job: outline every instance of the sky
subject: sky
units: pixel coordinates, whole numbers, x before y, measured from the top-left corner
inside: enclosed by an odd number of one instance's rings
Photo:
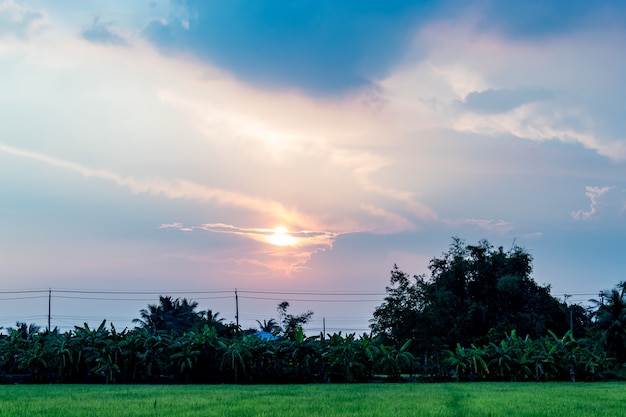
[[[156,0],[32,1],[0,0],[0,326],[9,327],[20,321],[46,326],[49,306],[52,327],[68,330],[85,322],[94,325],[105,319],[119,328],[132,327],[141,309],[158,301],[158,294],[189,298],[233,323],[237,314],[243,328],[277,316],[276,306],[286,299],[293,314],[314,311],[308,332],[365,332],[375,307],[382,303],[394,263],[408,274],[428,274],[428,261],[448,250],[454,236],[473,244],[484,238],[497,247],[521,246],[533,256],[533,279],[570,303],[583,303],[626,279],[626,53],[626,3],[619,1],[528,1],[480,0],[458,1]]]

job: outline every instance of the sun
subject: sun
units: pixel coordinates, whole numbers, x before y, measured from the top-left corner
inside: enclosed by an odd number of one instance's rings
[[[278,246],[294,246],[298,242],[298,238],[290,235],[288,229],[285,227],[279,226],[274,229],[272,234],[266,237],[267,241],[272,244]]]

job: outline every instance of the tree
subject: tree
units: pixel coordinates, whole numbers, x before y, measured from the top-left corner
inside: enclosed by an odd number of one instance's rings
[[[277,310],[283,326],[283,332],[284,336],[291,340],[295,340],[296,331],[310,321],[314,313],[310,310],[306,312],[299,315],[294,315],[286,313],[289,307],[289,303],[287,301],[283,301],[278,305]]]
[[[463,347],[457,343],[455,351],[446,350],[448,357],[446,361],[454,370],[456,380],[474,381],[484,379],[489,372],[488,363],[485,361],[486,351],[473,345],[469,348]]]
[[[413,366],[415,359],[413,355],[407,350],[412,340],[408,340],[403,345],[398,348],[394,346],[387,346],[383,344],[380,345],[380,354],[378,357],[376,364],[377,369],[386,374],[389,381],[397,382],[401,380],[401,375],[403,370],[408,370],[412,375],[413,371]]]
[[[408,340],[425,341],[425,330],[428,326],[423,313],[427,302],[426,293],[428,286],[423,275],[411,277],[399,269],[395,264],[391,272],[390,285],[386,287],[387,295],[383,304],[375,309],[370,327],[374,333],[383,336],[384,341],[393,344],[400,345]]]
[[[597,310],[595,316],[594,328],[600,332],[600,342],[602,346],[608,353],[614,357],[617,362],[622,364],[626,362],[626,280],[618,284],[617,288],[602,293],[603,297],[603,301],[592,300],[597,306]]]
[[[536,338],[546,335],[549,329],[561,335],[569,328],[569,321],[566,306],[550,295],[550,286],[539,286],[531,277],[532,267],[532,256],[516,245],[506,252],[502,247],[496,249],[485,239],[474,245],[467,245],[460,238],[453,238],[449,250],[440,257],[432,259],[429,264],[430,279],[420,276],[410,277],[395,266],[391,274],[391,285],[386,288],[388,294],[383,304],[376,308],[371,323],[372,331],[398,344],[410,339],[416,341],[411,352],[423,354],[429,351],[451,350],[457,343],[462,346],[485,345],[492,341],[489,335],[498,334],[505,335],[515,328],[519,334]]]
[[[259,326],[259,330],[263,332],[269,333],[273,335],[276,335],[280,333],[282,329],[275,319],[271,318],[271,319],[262,321],[256,320]]]
[[[234,323],[225,324],[223,318],[219,317],[219,312],[212,313],[214,312],[211,310],[206,311],[206,317],[203,318],[203,322],[211,328],[214,328],[216,331],[218,336],[222,337],[231,338],[235,336],[239,329]]]
[[[251,342],[248,337],[244,335],[242,338],[237,338],[232,340],[227,344],[222,342],[224,354],[220,366],[220,370],[229,369],[233,374],[233,382],[238,384],[240,372],[245,377],[249,362],[252,358]]]
[[[195,311],[199,303],[178,298],[174,299],[169,296],[159,296],[159,304],[150,305],[145,309],[140,310],[141,318],[132,321],[140,324],[140,327],[145,328],[153,332],[160,331],[166,331],[178,335],[200,328],[203,323],[203,316],[207,313]]]

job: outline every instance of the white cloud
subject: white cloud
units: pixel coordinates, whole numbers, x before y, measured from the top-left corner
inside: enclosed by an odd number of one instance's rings
[[[614,188],[609,186],[601,187],[587,186],[585,194],[590,200],[590,206],[588,210],[580,210],[572,212],[572,217],[577,220],[587,220],[596,214],[598,207],[600,198],[604,195],[609,191]]]
[[[33,9],[26,5],[18,3],[14,0],[5,0],[0,3],[0,36],[7,35],[12,35],[19,38],[27,38],[42,28],[46,23],[46,15],[41,11]]]
[[[411,230],[415,229],[415,225],[409,220],[397,214],[378,207],[375,207],[371,205],[361,205],[362,209],[376,218],[376,224],[371,226],[371,231],[385,234]]]
[[[486,231],[495,233],[500,234],[506,234],[514,229],[514,225],[504,220],[500,219],[496,220],[492,219],[458,218],[460,219],[450,219],[444,220],[444,223],[453,226],[471,225],[479,228]]]
[[[258,198],[227,190],[209,187],[183,179],[141,179],[130,176],[126,176],[104,169],[95,169],[72,162],[37,153],[0,144],[0,150],[10,154],[35,160],[54,166],[76,172],[87,177],[93,177],[111,181],[118,185],[129,188],[134,194],[143,193],[159,195],[172,199],[192,199],[202,202],[215,201],[217,204],[245,209],[266,214],[270,218],[277,219],[291,224],[306,225],[311,225],[315,223],[296,210],[286,208],[281,204],[270,199]]]
[[[621,52],[626,34],[613,30],[570,34],[566,37],[553,37],[536,42],[507,40],[496,33],[475,30],[472,26],[476,21],[466,20],[435,23],[424,27],[416,36],[416,50],[420,51],[416,59],[409,59],[383,83],[394,91],[408,91],[413,98],[405,97],[416,115],[416,124],[424,123],[428,126],[451,127],[459,132],[483,135],[499,135],[508,134],[534,141],[556,140],[565,143],[578,144],[616,162],[626,162],[626,144],[623,136],[614,136],[622,130],[623,116],[614,111],[616,97],[620,97],[626,89],[626,83],[621,75],[626,69],[626,60]],[[464,111],[465,101],[473,92],[501,92],[499,100],[491,96],[489,112]],[[534,92],[539,101],[519,96],[523,92]],[[430,111],[422,105],[427,102],[432,104]],[[417,114],[428,115],[426,122]],[[506,98],[502,92],[510,92]],[[461,107],[454,103],[464,103]]]
[[[103,22],[99,17],[95,17],[91,25],[83,27],[81,31],[81,36],[85,39],[91,42],[97,43],[117,45],[127,45],[127,42],[124,38],[114,27],[112,22]]]

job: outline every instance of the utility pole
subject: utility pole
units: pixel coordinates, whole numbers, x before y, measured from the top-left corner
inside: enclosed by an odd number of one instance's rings
[[[48,332],[50,332],[51,328],[51,289],[49,286],[48,299]]]
[[[237,289],[235,289],[235,293],[236,309],[236,321],[237,331],[239,331],[239,311],[238,296]]]
[[[573,311],[571,305],[569,305],[568,308],[569,308],[570,318],[570,330],[572,333],[573,335]],[[572,296],[564,293],[564,297],[566,305],[567,305],[567,299]]]

